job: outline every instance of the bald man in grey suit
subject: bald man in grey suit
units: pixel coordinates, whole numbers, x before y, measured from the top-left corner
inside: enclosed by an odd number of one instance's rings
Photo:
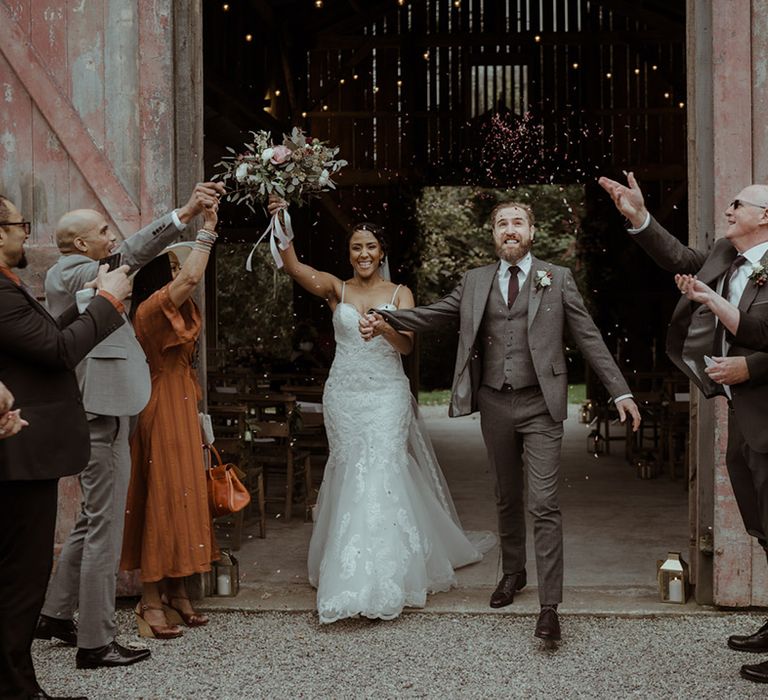
[[[40,639],[56,638],[78,647],[76,662],[78,668],[128,665],[149,657],[149,651],[128,649],[115,642],[115,593],[131,464],[128,438],[132,420],[147,404],[151,391],[150,375],[145,355],[126,316],[124,325],[108,338],[97,345],[76,368],[91,436],[91,459],[79,478],[83,494],[82,511],[63,549],[49,587],[36,635]],[[64,215],[57,225],[56,237],[61,256],[46,276],[45,286],[48,308],[55,314],[73,302],[75,293],[86,281],[95,277],[101,259],[118,252],[132,274],[155,258],[206,206],[212,206],[224,192],[221,183],[203,183],[197,185],[188,202],[182,207],[165,215],[116,246],[116,238],[104,216],[94,210],[77,210]],[[73,614],[79,608],[78,627],[74,625]]]
[[[562,600],[563,558],[562,527],[558,496],[559,468],[563,422],[567,416],[567,373],[564,349],[564,332],[567,325],[582,352],[615,401],[622,422],[629,412],[636,431],[641,418],[627,385],[583,303],[570,270],[536,259],[530,252],[535,232],[533,213],[526,204],[504,201],[492,211],[491,221],[498,262],[468,271],[452,293],[432,305],[401,311],[371,313],[360,322],[364,339],[401,330],[420,331],[459,326],[459,341],[449,414],[456,417],[480,410],[482,431],[495,481],[503,575],[491,598],[491,608],[512,604],[515,592],[526,586],[526,527],[523,500],[524,468],[528,478],[528,509],[534,519],[534,535],[541,611],[533,634],[543,640],[556,641],[562,637],[556,608]]]

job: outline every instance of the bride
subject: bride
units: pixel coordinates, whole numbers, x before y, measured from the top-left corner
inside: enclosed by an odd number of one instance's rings
[[[454,569],[481,560],[482,554],[465,536],[427,436],[418,425],[400,355],[412,352],[413,335],[389,329],[384,335],[366,343],[358,332],[358,320],[370,308],[413,308],[414,300],[409,288],[386,281],[380,272],[386,257],[386,244],[377,226],[367,223],[355,226],[348,238],[349,257],[354,276],[345,281],[299,262],[292,244],[280,252],[286,272],[306,290],[326,300],[333,313],[336,353],[324,390],[323,407],[330,453],[318,499],[317,513],[308,555],[309,581],[317,590],[317,608],[322,624],[358,615],[389,620],[398,616],[405,607],[424,607],[428,592],[445,591],[456,585]],[[272,216],[287,204],[273,195],[268,206]]]

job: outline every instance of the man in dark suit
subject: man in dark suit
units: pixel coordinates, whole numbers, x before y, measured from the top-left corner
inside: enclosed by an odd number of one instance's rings
[[[37,683],[30,653],[33,636],[51,570],[57,503],[58,477],[74,474],[86,467],[90,452],[88,428],[74,368],[90,349],[124,323],[119,309],[130,288],[124,267],[109,274],[100,269],[96,284],[99,291],[82,315],[74,305],[55,320],[23,285],[12,269],[25,267],[24,243],[29,234],[29,222],[25,222],[16,207],[7,198],[0,196],[0,381],[8,388],[0,394],[0,509],[0,697],[10,700],[48,697]],[[11,394],[17,410],[10,410]]]
[[[543,640],[558,641],[561,635],[557,607],[562,600],[563,560],[562,524],[558,498],[558,485],[563,422],[567,416],[567,371],[564,350],[564,333],[567,325],[585,357],[615,401],[622,422],[629,413],[636,431],[640,424],[640,415],[629,388],[586,309],[570,270],[536,258],[530,252],[535,232],[533,213],[526,203],[501,202],[491,214],[491,227],[499,261],[467,272],[456,289],[435,304],[393,312],[381,311],[374,321],[360,320],[363,338],[392,330],[381,324],[382,316],[397,330],[433,330],[442,327],[459,327],[459,341],[449,414],[456,417],[480,410],[482,432],[495,480],[503,575],[491,597],[490,606],[496,608],[512,604],[515,592],[526,586],[526,528],[523,498],[525,468],[528,476],[528,509],[534,519],[534,536],[541,610],[534,634]]]
[[[707,397],[727,396],[729,404],[728,441],[726,462],[733,490],[747,531],[768,553],[768,432],[765,428],[768,411],[768,353],[751,351],[720,322],[707,305],[681,298],[672,316],[667,337],[667,354],[679,368],[689,376]],[[633,175],[628,173],[628,187],[602,176],[598,182],[610,195],[619,211],[630,221],[632,238],[664,269],[679,275],[693,275],[728,300],[745,317],[765,318],[768,301],[768,287],[760,280],[759,267],[768,264],[768,186],[751,184],[740,192],[725,211],[728,227],[724,237],[717,240],[710,251],[702,251],[685,246],[663,228],[646,209],[642,193]],[[768,627],[768,623],[753,635],[730,636],[728,644],[732,649],[755,652],[768,652]],[[767,663],[742,666],[741,675],[751,680],[768,682]]]

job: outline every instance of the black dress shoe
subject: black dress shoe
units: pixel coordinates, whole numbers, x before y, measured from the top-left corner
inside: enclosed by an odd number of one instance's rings
[[[34,635],[35,639],[48,640],[55,638],[70,646],[77,646],[77,628],[75,622],[70,619],[59,619],[44,615],[40,615],[37,627]]]
[[[525,569],[521,571],[513,574],[504,574],[498,584],[490,599],[490,607],[495,608],[500,608],[512,604],[514,600],[514,593],[523,589],[527,583],[527,577]]]
[[[542,608],[536,624],[534,635],[538,638],[546,640],[555,641],[561,640],[561,633],[558,615],[554,607],[546,606]]]
[[[129,665],[144,660],[150,656],[150,649],[132,649],[124,647],[113,640],[110,644],[100,648],[92,649],[79,648],[76,657],[76,668],[81,669],[89,669],[103,667],[112,667]]]
[[[768,661],[759,664],[749,665],[745,665],[741,666],[740,675],[744,678],[755,682],[768,683]]]
[[[753,634],[745,636],[737,635],[730,636],[727,641],[728,646],[732,649],[739,651],[762,653],[768,652],[768,622]]]

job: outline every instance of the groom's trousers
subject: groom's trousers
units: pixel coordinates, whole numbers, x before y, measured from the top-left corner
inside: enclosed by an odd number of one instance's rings
[[[532,386],[516,390],[506,387],[500,391],[481,385],[478,395],[482,431],[495,481],[499,536],[502,555],[502,567],[505,574],[515,573],[526,567],[526,525],[523,495],[525,482],[523,470],[527,470],[528,494],[528,510],[534,519],[534,538],[540,603],[546,606],[562,602],[563,558],[562,523],[558,497],[559,471],[563,424],[552,419],[539,386]]]

